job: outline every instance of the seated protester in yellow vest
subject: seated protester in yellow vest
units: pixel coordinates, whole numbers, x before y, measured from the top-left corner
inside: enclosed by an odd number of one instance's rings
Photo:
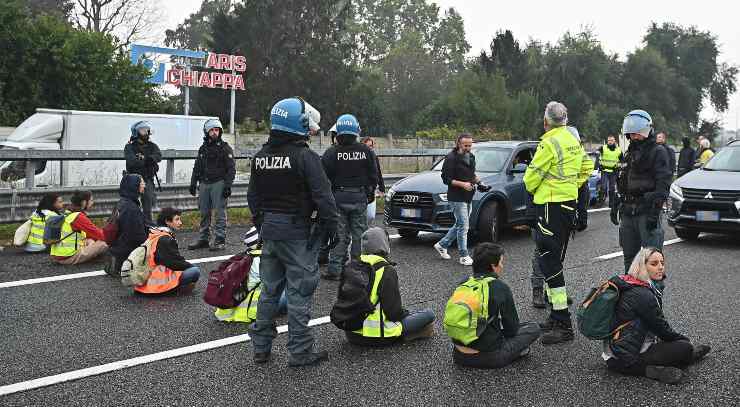
[[[93,197],[91,191],[75,191],[70,199],[71,203],[61,229],[60,240],[56,243],[52,244],[50,252],[52,260],[65,265],[81,264],[94,259],[107,251],[108,247],[104,240],[104,235],[102,229],[96,226],[87,216],[85,212],[93,207]]]
[[[410,312],[403,308],[399,287],[398,276],[393,264],[387,261],[390,251],[388,234],[383,228],[373,227],[364,232],[361,239],[361,252],[360,261],[367,264],[372,269],[375,264],[382,262],[388,264],[379,268],[372,274],[369,294],[370,302],[375,306],[374,311],[361,321],[362,327],[355,331],[345,331],[350,343],[363,346],[379,346],[391,344],[401,340],[409,341],[433,336],[433,322],[435,318],[434,313],[430,310]]]
[[[46,193],[39,202],[37,208],[31,216],[31,230],[25,245],[24,250],[29,253],[36,253],[46,251],[47,247],[43,242],[43,238],[46,222],[50,216],[60,215],[64,215],[64,205],[62,197],[55,193]]]
[[[172,207],[161,208],[157,221],[158,226],[149,234],[150,250],[146,260],[151,270],[150,275],[145,284],[134,286],[136,292],[144,294],[162,294],[180,288],[185,292],[192,290],[200,275],[200,269],[185,260],[180,253],[175,233],[182,226],[181,211]]]
[[[148,237],[149,229],[140,201],[140,196],[146,188],[146,183],[140,174],[125,174],[121,181],[119,191],[120,199],[117,204],[118,216],[117,222],[118,230],[116,238],[112,243],[109,252],[111,257],[104,270],[111,276],[119,277],[122,264],[133,250],[145,242]]]
[[[533,322],[520,323],[514,300],[510,288],[499,278],[503,272],[504,250],[502,246],[492,243],[482,243],[477,246],[473,254],[473,277],[463,284],[468,284],[472,280],[483,281],[480,286],[483,300],[478,311],[480,324],[486,324],[482,333],[476,332],[477,339],[465,345],[453,339],[453,361],[460,365],[478,368],[500,368],[508,365],[529,353],[529,346],[541,336],[541,330],[538,324]],[[447,329],[447,314],[444,325]],[[449,313],[449,303],[445,313]]]
[[[261,240],[256,227],[251,227],[244,236],[243,241],[246,246],[246,252],[253,257],[244,292],[245,297],[237,307],[229,308],[216,308],[215,315],[218,320],[226,322],[244,322],[249,323],[253,322],[256,318],[258,300],[260,295],[260,275],[259,270],[262,240]],[[287,298],[284,290],[278,302],[278,314],[285,314],[287,310]]]

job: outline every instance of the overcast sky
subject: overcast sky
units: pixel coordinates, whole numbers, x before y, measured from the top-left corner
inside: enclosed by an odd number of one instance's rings
[[[466,36],[471,48],[470,55],[476,55],[483,49],[488,49],[491,40],[498,30],[510,29],[521,43],[526,43],[530,38],[546,42],[556,42],[565,31],[578,31],[585,26],[591,27],[608,53],[618,53],[622,59],[641,45],[642,38],[651,22],[673,22],[683,25],[695,25],[701,30],[708,30],[718,37],[720,45],[720,61],[740,65],[740,28],[737,23],[740,9],[736,1],[705,0],[701,1],[669,0],[656,0],[586,1],[582,0],[560,1],[535,1],[529,0],[507,1],[481,0],[435,0],[442,10],[453,7],[461,14],[465,22]],[[202,0],[166,0],[160,2],[168,16],[167,28],[173,28],[199,8]],[[740,121],[740,92],[732,96],[729,110],[723,116],[725,128],[735,128]],[[712,118],[715,112],[706,108],[702,113],[703,118]]]

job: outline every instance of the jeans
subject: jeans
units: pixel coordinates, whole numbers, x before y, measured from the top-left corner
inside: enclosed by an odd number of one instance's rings
[[[621,219],[619,227],[619,239],[620,245],[623,249],[624,259],[625,273],[627,273],[634,258],[641,248],[646,247],[654,247],[662,250],[664,239],[664,232],[662,228],[662,211],[659,213],[658,218],[657,228],[653,230],[647,230],[646,224],[647,214],[633,216],[625,211],[621,211]]]
[[[377,208],[376,204],[377,200],[374,200],[374,201],[368,204],[367,207],[367,221],[368,225],[372,223],[372,221],[374,221],[376,217]]]
[[[178,286],[178,287],[182,287],[187,285],[193,283],[197,282],[200,276],[200,268],[197,266],[192,266],[182,272]]]
[[[202,241],[208,241],[210,237],[211,221],[211,217],[212,211],[215,211],[216,220],[213,232],[217,241],[225,241],[226,229],[226,207],[227,201],[223,196],[224,180],[210,184],[200,183],[199,188],[198,204],[201,217],[200,226],[200,235],[199,239]]]
[[[141,196],[142,211],[144,215],[146,220],[152,221],[152,210],[156,205],[157,199],[155,185],[153,178],[145,181],[146,185],[144,192]]]
[[[601,174],[602,178],[601,187],[605,201],[608,196],[610,206],[614,201],[616,194],[616,181],[617,175],[616,170],[614,172],[610,172],[602,171]]]
[[[659,342],[652,345],[643,353],[639,354],[639,362],[629,366],[625,366],[616,358],[611,358],[606,361],[608,368],[627,375],[644,376],[645,372],[647,366],[668,366],[680,368],[684,368],[693,362],[693,346],[689,341],[680,340],[671,342]]]
[[[354,203],[337,203],[337,207],[339,215],[338,230],[339,241],[336,247],[331,251],[327,270],[327,274],[340,275],[343,270],[346,257],[346,253],[351,241],[350,256],[351,260],[359,260],[361,248],[361,235],[368,229],[366,212],[367,208],[366,202],[358,202]]]
[[[287,298],[289,337],[287,347],[291,355],[307,353],[313,351],[314,339],[309,326],[311,300],[319,279],[317,259],[319,244],[314,244],[309,249],[308,240],[265,240],[262,251],[260,267],[261,288],[256,321],[248,327],[255,353],[269,352],[272,347],[272,341],[277,335],[274,319],[278,312],[281,293],[285,290]]]
[[[465,257],[469,255],[467,247],[467,236],[469,228],[469,217],[471,206],[471,204],[466,202],[449,202],[455,218],[455,222],[452,228],[447,233],[438,243],[442,247],[446,249],[450,247],[456,239],[460,257]]]
[[[517,335],[513,337],[504,339],[499,349],[487,352],[469,353],[462,353],[456,346],[453,350],[453,361],[459,365],[477,368],[501,368],[506,366],[519,359],[529,346],[540,337],[542,332],[538,324],[530,322],[520,324]]]

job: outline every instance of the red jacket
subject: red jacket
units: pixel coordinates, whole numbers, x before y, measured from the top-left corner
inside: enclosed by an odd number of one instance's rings
[[[85,232],[87,238],[97,241],[104,240],[104,235],[102,229],[98,227],[88,218],[84,212],[80,212],[80,213],[76,218],[71,224],[72,229],[77,232]]]

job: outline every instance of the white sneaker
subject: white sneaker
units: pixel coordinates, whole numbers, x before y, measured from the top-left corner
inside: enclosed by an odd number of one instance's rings
[[[466,266],[472,266],[473,262],[472,258],[469,256],[464,256],[466,257],[462,257],[459,259],[459,263]]]
[[[435,243],[433,247],[437,251],[441,258],[446,260],[451,259],[451,256],[447,253],[447,249],[443,248],[439,243]]]

